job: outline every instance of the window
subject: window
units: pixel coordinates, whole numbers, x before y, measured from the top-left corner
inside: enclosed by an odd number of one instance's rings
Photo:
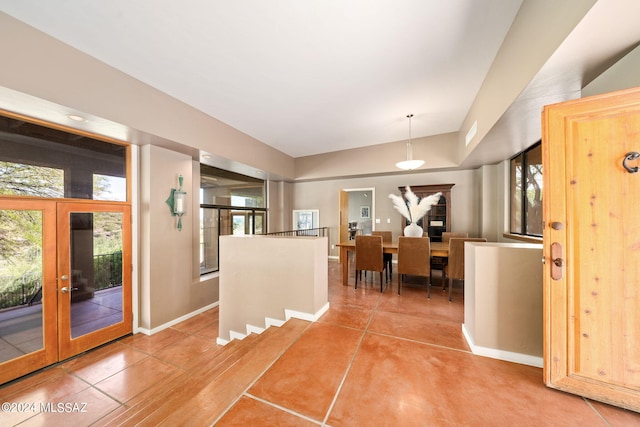
[[[512,158],[510,162],[510,191],[511,195],[510,212],[510,233],[538,237],[542,236],[542,195],[543,185],[542,154],[541,143],[539,142]]]
[[[5,116],[0,116],[0,195],[26,196],[48,198],[70,198],[111,201],[127,201],[127,187],[126,168],[127,146],[51,128]]]
[[[265,181],[201,164],[200,173],[200,271],[203,274],[219,271],[219,236],[230,235],[261,234],[266,233]]]

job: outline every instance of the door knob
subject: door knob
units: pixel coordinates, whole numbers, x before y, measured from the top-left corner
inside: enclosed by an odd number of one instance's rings
[[[64,281],[68,280],[69,276],[67,275],[63,275],[59,278]]]
[[[67,293],[69,292],[69,288],[68,287],[64,287],[59,290],[63,293]]]

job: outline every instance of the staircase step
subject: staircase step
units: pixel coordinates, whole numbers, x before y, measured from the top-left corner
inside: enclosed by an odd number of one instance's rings
[[[216,376],[218,371],[222,371],[235,363],[237,359],[250,350],[255,344],[257,337],[252,335],[241,341],[235,341],[220,349],[215,348],[208,351],[198,358],[201,363],[196,369],[179,370],[166,377],[129,401],[125,403],[126,406],[102,419],[99,424],[104,426],[129,425],[136,424],[142,420],[150,413],[163,405],[173,394],[178,393],[192,380],[193,376]],[[205,354],[211,356],[205,359],[201,359]]]
[[[291,318],[282,327],[270,327],[260,335],[252,334],[241,340],[233,340],[221,349],[215,348],[190,361],[185,370],[169,376],[140,395],[125,404],[127,408],[116,411],[97,424],[110,426],[121,425],[179,425],[188,420],[191,425],[209,425],[221,416],[278,358],[300,335],[311,322]]]

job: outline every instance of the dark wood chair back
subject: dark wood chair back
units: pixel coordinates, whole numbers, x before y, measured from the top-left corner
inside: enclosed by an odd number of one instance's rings
[[[382,236],[384,244],[385,243],[391,243],[392,241],[392,232],[390,231],[373,231],[372,234],[374,236]]]
[[[427,278],[427,285],[429,288],[429,292],[428,296],[430,297],[430,274],[431,270],[430,253],[430,239],[427,237],[410,237],[400,236],[398,240],[398,263],[397,267],[398,277],[398,294],[400,294],[404,279],[404,275],[421,276]]]
[[[386,270],[386,276],[387,282],[391,276],[393,267],[392,268],[393,255],[389,253],[384,253],[383,256],[384,266]],[[383,240],[383,243],[392,243],[392,231],[373,231],[371,235],[378,236],[382,236]]]
[[[450,238],[454,237],[459,238],[466,238],[468,237],[468,233],[462,232],[443,232],[442,235],[442,242],[448,243],[450,239]]]
[[[430,276],[430,239],[427,237],[409,237],[401,236],[398,240],[398,261],[397,268],[398,274],[405,274],[421,276]]]
[[[357,288],[358,278],[360,271],[371,271],[380,273],[381,291],[383,290],[382,273],[384,269],[382,240],[382,236],[364,235],[357,235],[355,245],[355,268],[356,272],[355,281],[355,287]]]

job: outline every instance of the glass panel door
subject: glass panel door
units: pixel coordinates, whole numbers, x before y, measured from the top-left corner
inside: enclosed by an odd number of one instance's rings
[[[55,202],[45,202],[10,200],[1,200],[0,205],[0,384],[55,362],[57,358],[56,341],[56,323],[48,321],[56,314],[55,245],[56,231]],[[54,256],[49,256],[51,250]]]
[[[58,207],[58,268],[59,272],[58,297],[58,313],[60,356],[63,359],[131,332],[132,326],[131,297],[131,270],[130,243],[130,207],[125,205],[69,203],[60,203]]]

